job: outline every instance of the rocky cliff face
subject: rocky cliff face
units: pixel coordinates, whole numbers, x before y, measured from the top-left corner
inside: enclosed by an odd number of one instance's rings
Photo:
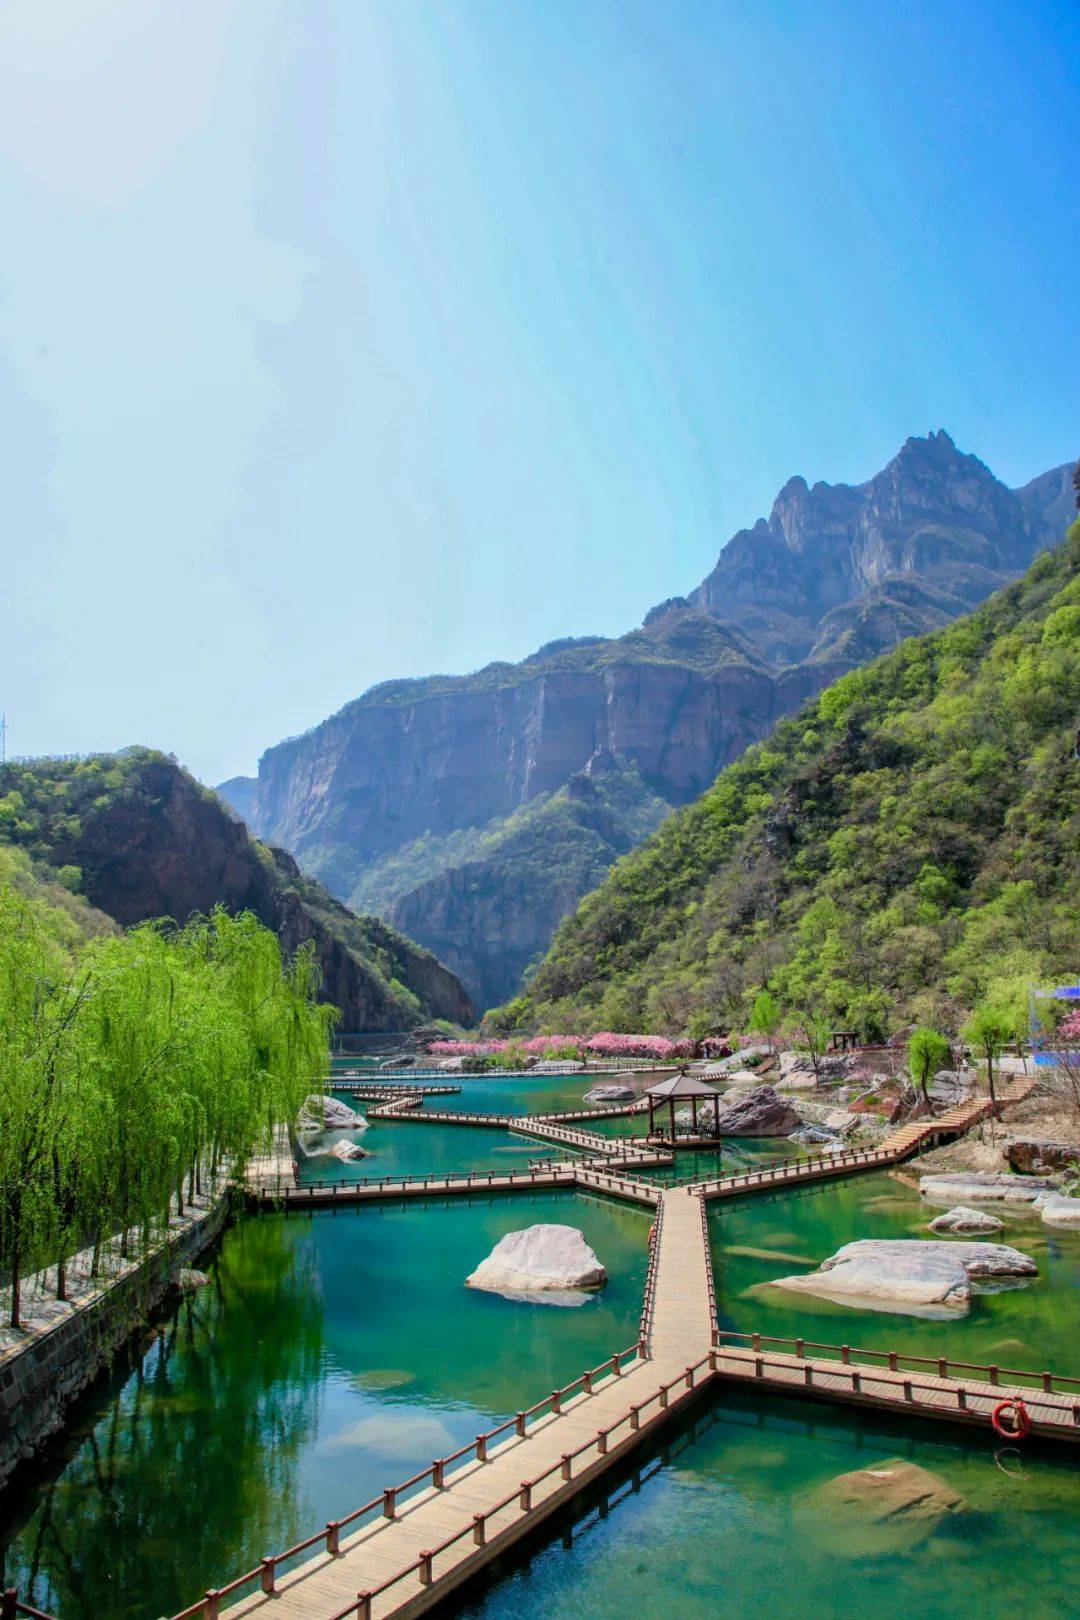
[[[288,853],[257,843],[224,804],[165,755],[135,749],[126,754],[93,762],[97,768],[79,775],[80,766],[52,761],[3,768],[4,789],[17,791],[28,808],[23,839],[32,854],[56,867],[78,866],[85,895],[98,908],[126,927],[152,918],[169,917],[182,922],[219,904],[232,911],[250,910],[277,933],[287,953],[311,940],[321,969],[325,999],[340,1009],[342,1030],[389,1031],[408,1028],[429,1016],[469,1023],[473,1010],[460,982],[429,953],[377,918],[357,917],[301,871]]]
[[[406,933],[418,927],[434,952],[462,979],[477,1007],[489,1007],[513,996],[528,966],[544,953],[561,919],[574,909],[580,897],[597,885],[616,858],[631,849],[659,824],[669,806],[649,791],[636,773],[623,770],[611,752],[601,748],[582,772],[574,773],[558,793],[510,819],[501,830],[485,837],[472,858],[447,868],[396,898],[389,906],[390,919]]]
[[[595,882],[596,830],[578,821],[572,838],[563,814],[543,823],[550,846],[548,890],[540,893],[525,872],[536,853],[537,828],[531,829],[527,855],[515,842],[477,861],[475,845],[498,834],[500,824],[555,795],[600,749],[667,806],[695,799],[724,765],[838,675],[909,636],[941,626],[1023,570],[1037,549],[1058,539],[1070,468],[1058,469],[1013,492],[942,432],[909,441],[883,471],[859,487],[789,480],[768,518],[732,537],[698,590],[654,608],[640,629],[616,640],[592,637],[550,644],[518,665],[495,664],[471,675],[385,683],[311,731],[266,751],[252,803],[246,781],[232,791],[256,831],[293,851],[303,866],[345,897],[360,885],[419,939],[446,954],[483,1001],[498,977],[498,1000],[512,992],[495,958],[521,966],[545,945],[572,889],[576,898]],[[608,864],[619,851],[622,832],[605,843]],[[401,887],[400,873],[420,872],[412,887]]]

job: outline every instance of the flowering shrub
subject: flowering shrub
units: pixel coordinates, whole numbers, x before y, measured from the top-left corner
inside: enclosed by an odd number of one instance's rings
[[[594,1035],[587,1040],[571,1035],[542,1035],[515,1042],[501,1039],[463,1040],[444,1039],[433,1041],[427,1050],[435,1057],[458,1057],[499,1056],[510,1048],[537,1057],[578,1059],[587,1054],[605,1058],[642,1057],[666,1061],[692,1057],[694,1044],[688,1039],[674,1040],[661,1036],[617,1033],[606,1031]]]
[[[585,1044],[586,1050],[600,1057],[649,1057],[665,1060],[692,1056],[693,1043],[688,1040],[674,1041],[666,1037],[649,1035],[627,1034],[606,1031],[593,1035]]]

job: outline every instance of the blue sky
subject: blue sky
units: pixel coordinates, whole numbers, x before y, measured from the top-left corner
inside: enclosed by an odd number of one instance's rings
[[[261,748],[317,721],[375,681],[519,657],[553,636],[627,630],[657,601],[695,585],[731,532],[765,512],[787,476],[859,480],[877,470],[907,436],[941,426],[1013,484],[1080,453],[1080,208],[1080,9],[1073,3],[762,3],[750,0],[279,0],[8,0],[0,14],[0,398],[7,545],[0,605],[0,696],[13,752],[73,751],[143,742],[171,749],[208,781],[253,767]]]

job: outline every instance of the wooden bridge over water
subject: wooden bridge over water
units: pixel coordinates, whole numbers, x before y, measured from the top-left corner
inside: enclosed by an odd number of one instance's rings
[[[599,1168],[578,1162],[503,1177],[381,1178],[382,1194],[343,1182],[353,1203],[372,1196],[405,1197],[511,1190],[523,1186],[589,1187],[649,1205],[656,1211],[637,1342],[449,1456],[441,1459],[305,1539],[208,1593],[172,1620],[213,1620],[272,1615],[277,1620],[377,1620],[423,1614],[625,1457],[705,1390],[726,1382],[782,1394],[866,1406],[928,1419],[988,1426],[990,1412],[1006,1396],[1024,1400],[1036,1436],[1074,1442],[1080,1441],[1080,1379],[812,1342],[724,1332],[718,1328],[705,1201],[811,1182],[895,1164],[931,1141],[958,1135],[989,1113],[989,1101],[979,1100],[894,1132],[877,1148],[795,1160],[706,1182],[667,1189],[629,1174],[621,1161]],[[1002,1106],[1026,1096],[1030,1083],[1000,1098]],[[299,1187],[287,1203],[320,1201]],[[36,1615],[11,1595],[11,1615]],[[272,1190],[265,1179],[251,1189],[260,1198]],[[618,1143],[599,1137],[609,1153]]]

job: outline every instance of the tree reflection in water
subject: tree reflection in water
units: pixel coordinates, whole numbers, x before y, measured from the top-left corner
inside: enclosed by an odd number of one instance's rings
[[[26,1504],[17,1521],[1,1528],[4,1584],[17,1584],[21,1596],[65,1620],[148,1620],[188,1604],[214,1580],[223,1580],[297,1538],[304,1508],[297,1491],[296,1455],[317,1424],[322,1384],[323,1308],[312,1252],[295,1238],[300,1227],[273,1216],[243,1219],[225,1235],[207,1287],[187,1296],[151,1337],[119,1359],[109,1385],[98,1384],[73,1411],[63,1453],[53,1453],[36,1489],[16,1486]]]

